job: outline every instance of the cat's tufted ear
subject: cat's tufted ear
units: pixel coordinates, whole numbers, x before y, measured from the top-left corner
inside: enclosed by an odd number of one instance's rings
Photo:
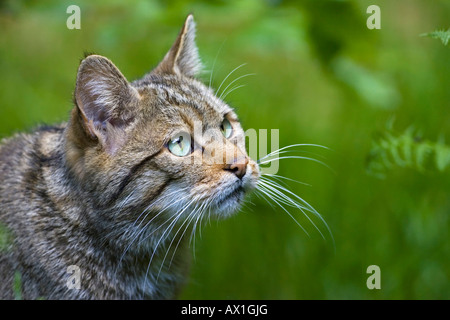
[[[126,134],[126,129],[134,120],[140,96],[136,89],[131,86],[116,66],[107,58],[97,55],[90,55],[82,61],[79,67],[77,77],[75,93],[75,101],[81,116],[82,127],[91,138],[97,138],[109,154],[114,154],[119,148],[123,146],[127,139]]]
[[[182,74],[189,77],[193,77],[201,71],[202,67],[198,52],[198,49],[195,42],[196,26],[193,15],[189,14],[182,29],[179,34],[175,42],[160,64],[157,67],[154,71],[156,73],[167,73]]]

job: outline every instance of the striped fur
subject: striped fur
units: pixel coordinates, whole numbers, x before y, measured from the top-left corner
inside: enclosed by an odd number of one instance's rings
[[[21,296],[26,299],[166,299],[176,297],[188,274],[189,258],[189,236],[205,216],[224,217],[238,210],[245,193],[254,188],[259,177],[258,165],[246,155],[244,133],[233,110],[195,77],[201,67],[195,42],[195,22],[189,15],[173,46],[158,66],[139,80],[130,83],[109,59],[96,55],[89,55],[80,63],[74,97],[74,105],[69,122],[54,126],[42,127],[28,134],[19,134],[3,141],[0,147],[0,224],[12,235],[7,248],[0,248],[0,298],[14,298],[14,277],[21,276]],[[177,157],[167,149],[168,142],[180,129],[193,135],[193,152],[185,157]],[[240,178],[231,172],[228,161],[210,161],[204,150],[212,147],[217,152],[232,156],[231,161],[246,160],[246,174]],[[80,290],[66,285],[71,276],[67,268],[74,265],[80,268]],[[225,117],[233,126],[233,137],[227,140],[221,135],[220,126]],[[200,134],[193,129],[200,126]]]

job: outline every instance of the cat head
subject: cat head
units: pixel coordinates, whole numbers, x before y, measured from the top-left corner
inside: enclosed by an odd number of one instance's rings
[[[118,206],[126,207],[130,204],[152,211],[185,212],[186,216],[193,211],[214,213],[220,217],[235,212],[240,206],[246,193],[255,187],[260,174],[258,166],[246,153],[244,132],[233,109],[214,94],[213,90],[194,78],[202,70],[195,39],[195,23],[193,17],[189,15],[174,44],[156,68],[138,80],[129,82],[110,60],[98,55],[87,56],[79,66],[74,96],[75,104],[66,133],[66,160],[73,174],[83,188],[92,194],[92,201],[97,207]]]

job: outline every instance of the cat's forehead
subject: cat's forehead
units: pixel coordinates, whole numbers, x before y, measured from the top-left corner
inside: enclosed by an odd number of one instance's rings
[[[187,79],[172,76],[160,77],[147,77],[141,80],[133,82],[132,84],[150,105],[161,108],[164,113],[168,112],[172,113],[189,114],[197,115],[197,117],[206,121],[221,121],[226,113],[235,119],[235,115],[231,107],[221,100],[215,95],[213,90],[197,80],[191,78]]]

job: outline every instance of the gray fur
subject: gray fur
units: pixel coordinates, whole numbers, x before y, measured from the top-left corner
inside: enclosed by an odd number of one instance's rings
[[[188,236],[207,209],[220,219],[236,211],[247,191],[255,187],[259,174],[258,165],[246,156],[244,133],[233,110],[193,76],[201,70],[195,39],[194,17],[189,16],[175,43],[158,67],[139,80],[129,83],[111,61],[101,56],[89,56],[80,64],[74,97],[75,104],[68,122],[56,126],[42,127],[28,134],[19,134],[0,143],[0,230],[7,230],[6,244],[0,248],[0,299],[14,299],[14,276],[20,274],[20,294],[25,299],[164,299],[175,298],[185,282],[189,269]],[[202,147],[214,143],[198,139],[192,154],[183,158],[174,156],[167,148],[167,141],[179,130],[192,131],[195,121],[203,123],[203,129],[220,134],[220,125],[225,116],[233,125],[233,139],[227,140],[221,137],[216,149],[246,160],[246,175],[237,177],[226,163],[208,163],[204,158]],[[80,289],[72,288],[68,283],[72,274],[67,270],[71,265],[80,268]]]

